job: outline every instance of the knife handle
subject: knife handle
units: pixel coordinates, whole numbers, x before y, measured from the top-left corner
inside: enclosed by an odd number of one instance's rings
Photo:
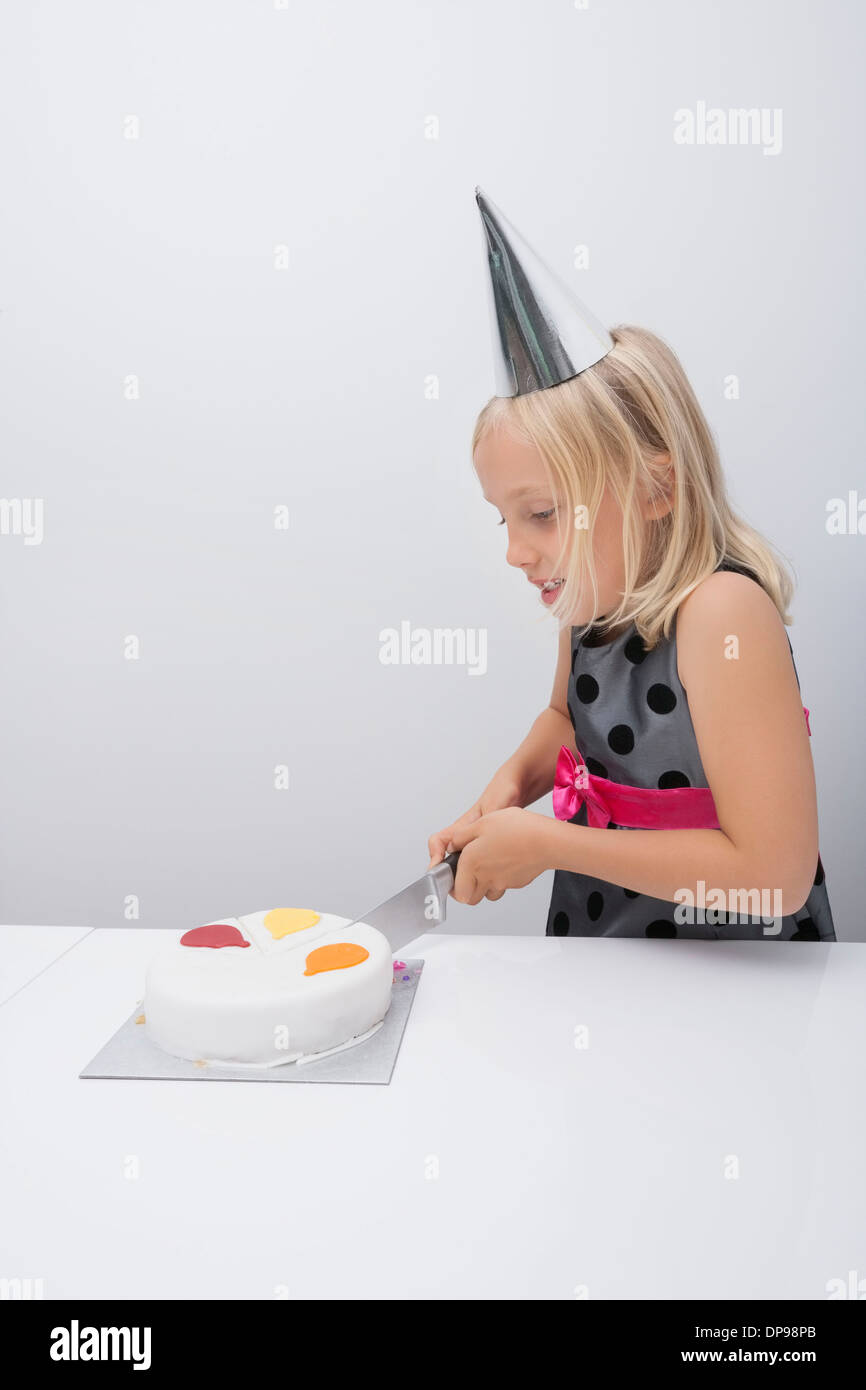
[[[445,856],[443,860],[428,871],[428,875],[432,880],[436,890],[439,902],[439,922],[444,921],[446,914],[447,898],[454,884],[456,876],[456,868],[459,857],[461,851],[453,851]]]

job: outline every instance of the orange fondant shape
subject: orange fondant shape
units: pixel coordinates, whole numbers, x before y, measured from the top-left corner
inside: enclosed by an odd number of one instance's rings
[[[311,909],[289,908],[279,908],[269,911],[264,918],[264,925],[276,941],[290,934],[307,929],[315,925],[320,919],[320,915]]]
[[[304,974],[309,975],[356,965],[368,958],[369,952],[358,944],[350,942],[339,942],[321,946],[313,950],[306,958],[306,967]]]
[[[228,924],[210,924],[187,931],[180,939],[180,944],[191,947],[205,947],[218,948],[231,946],[238,947],[248,947],[250,943],[241,934],[236,926]]]

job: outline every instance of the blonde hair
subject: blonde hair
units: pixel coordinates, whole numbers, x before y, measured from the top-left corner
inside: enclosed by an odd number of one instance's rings
[[[685,597],[725,559],[745,568],[769,594],[786,626],[792,621],[787,611],[795,587],[788,568],[771,544],[731,509],[715,440],[678,358],[664,341],[647,329],[622,324],[610,330],[615,345],[602,360],[564,383],[512,398],[493,397],[479,413],[472,439],[472,457],[483,436],[502,425],[540,453],[554,491],[567,501],[566,517],[556,511],[563,543],[554,571],[567,581],[550,610],[560,626],[588,577],[593,595],[593,616],[587,625],[605,633],[632,621],[648,649],[669,636],[676,610]],[[622,508],[625,582],[621,603],[599,624],[597,579],[592,550],[595,517],[606,485]],[[666,483],[672,490],[670,511],[646,522],[633,504],[640,488],[651,498],[665,497]],[[589,524],[581,531],[567,524],[585,506]],[[670,453],[670,467],[652,456]]]

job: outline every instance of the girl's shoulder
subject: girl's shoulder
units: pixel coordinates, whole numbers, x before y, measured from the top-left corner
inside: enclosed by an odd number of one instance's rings
[[[772,664],[781,654],[790,663],[790,645],[784,623],[773,601],[760,584],[744,570],[726,567],[717,570],[699,583],[679,606],[675,620],[678,676],[686,691],[695,675],[715,665],[723,651],[732,660],[758,660]]]

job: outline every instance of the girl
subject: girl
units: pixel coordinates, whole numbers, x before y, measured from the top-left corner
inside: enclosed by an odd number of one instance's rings
[[[497,337],[515,373],[517,392],[492,397],[478,418],[472,442],[473,463],[486,499],[498,509],[508,534],[507,561],[536,586],[559,626],[558,659],[550,703],[468,812],[429,838],[430,868],[452,850],[461,850],[452,896],[471,905],[526,885],[547,868],[555,871],[546,931],[550,935],[836,940],[818,844],[816,797],[808,725],[787,633],[792,581],[769,544],[732,511],[711,432],[677,357],[655,334],[624,325],[605,335],[603,355],[575,372],[573,355],[546,386],[522,362],[508,331],[528,315],[525,274],[520,315],[498,308]],[[524,809],[552,790],[556,819]],[[503,241],[502,220],[497,225],[497,273],[511,251]]]

